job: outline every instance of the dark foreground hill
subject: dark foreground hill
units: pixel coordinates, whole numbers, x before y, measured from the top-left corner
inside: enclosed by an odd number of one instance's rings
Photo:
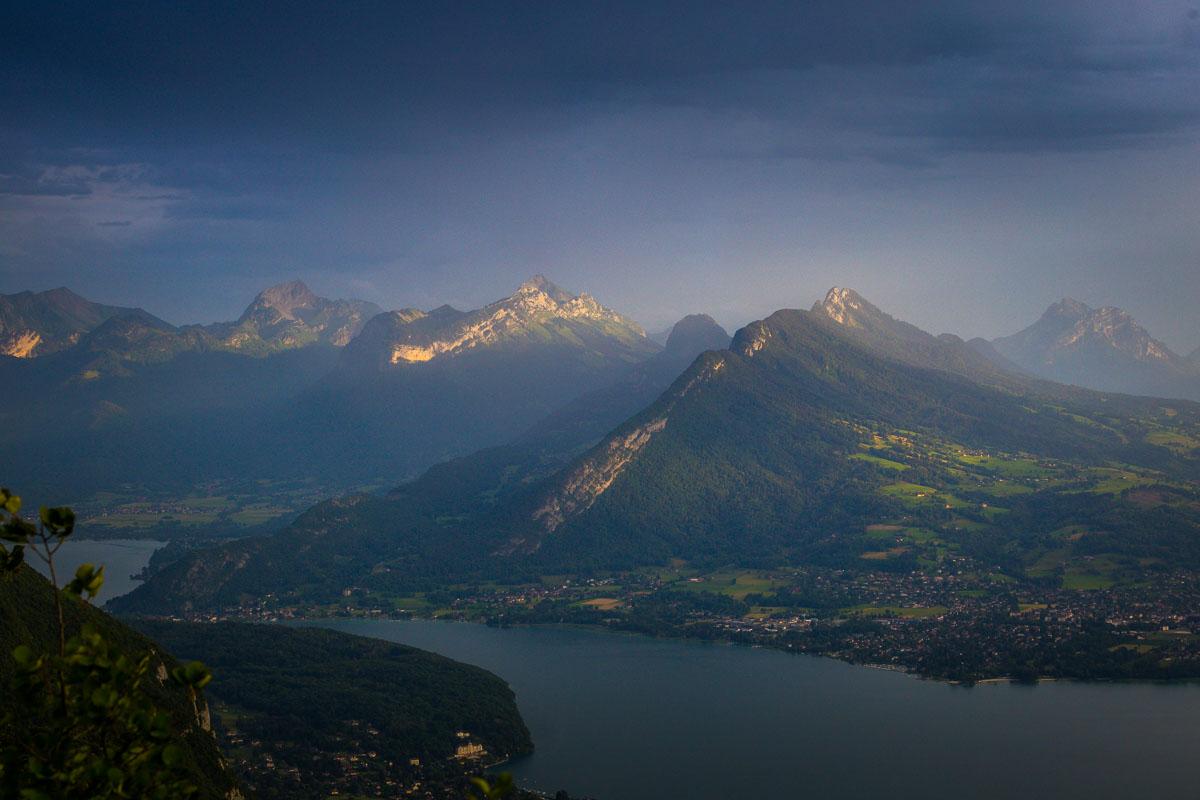
[[[136,658],[151,653],[159,680],[151,680],[146,688],[157,706],[170,714],[179,742],[186,751],[186,765],[203,798],[241,798],[241,790],[227,767],[212,729],[207,704],[202,708],[200,718],[196,717],[185,689],[164,678],[178,663],[162,646],[92,606],[65,598],[68,635],[76,633],[83,624],[94,625],[118,651]],[[7,690],[16,669],[11,653],[19,644],[26,644],[38,652],[52,652],[58,644],[51,585],[29,567],[22,567],[10,575],[0,577],[0,685],[6,689],[0,696],[0,714],[4,713],[9,697]],[[0,736],[19,735],[20,731],[0,731]]]
[[[260,604],[269,592],[274,604],[331,601],[348,587],[384,595],[474,578],[528,579],[545,574],[575,574],[684,560],[699,564],[815,564],[856,570],[920,568],[917,549],[901,545],[879,553],[874,526],[922,526],[954,540],[942,550],[973,559],[977,567],[1023,577],[1046,556],[1062,571],[1099,556],[1187,569],[1200,569],[1200,407],[1190,403],[1096,393],[1033,380],[1008,372],[956,337],[933,337],[883,314],[851,292],[833,298],[854,314],[830,314],[828,308],[780,311],[739,331],[729,350],[705,352],[658,398],[565,466],[547,474],[486,452],[439,467],[383,497],[359,495],[314,506],[278,535],[194,553],[118,602],[123,609],[152,613]]]
[[[408,646],[321,629],[230,623],[138,622],[137,628],[183,658],[204,660],[216,676],[208,691],[216,709],[216,724],[235,766],[241,770],[249,788],[262,798],[323,798],[335,793],[364,796],[417,783],[453,783],[481,760],[488,763],[532,751],[532,742],[508,686],[498,677],[481,669]],[[481,744],[484,752],[466,762],[453,759],[460,746]]]

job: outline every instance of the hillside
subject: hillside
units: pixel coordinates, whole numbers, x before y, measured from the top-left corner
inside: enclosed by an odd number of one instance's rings
[[[1156,339],[1127,312],[1115,307],[1095,309],[1073,299],[1066,298],[1048,308],[1037,322],[1020,332],[992,341],[995,350],[1028,372],[1051,380],[1100,390],[1200,400],[1200,364],[1175,353],[1162,342]]]
[[[349,585],[386,596],[465,579],[501,576],[514,582],[540,575],[631,568],[682,559],[692,563],[759,565],[814,564],[859,570],[914,568],[921,558],[953,553],[974,560],[977,567],[1025,578],[1047,557],[1068,572],[1100,554],[1127,559],[1150,559],[1177,568],[1200,569],[1197,480],[1200,476],[1200,406],[1070,389],[1000,371],[960,340],[934,337],[908,326],[891,338],[866,324],[848,324],[819,310],[778,312],[739,331],[729,350],[705,352],[659,397],[565,467],[526,474],[493,452],[441,466],[386,496],[351,496],[315,506],[278,535],[193,554],[118,602],[125,608],[146,612],[239,606],[274,592],[273,604],[327,602]],[[937,548],[900,546],[891,557],[863,559],[879,549],[871,525],[916,525],[938,530],[948,543]]]
[[[70,347],[76,343],[82,335],[92,330],[111,317],[137,311],[133,309],[93,303],[63,287],[55,289],[37,293],[27,291],[9,295],[0,295],[0,354],[18,358],[29,358],[47,355]]]
[[[406,784],[456,780],[463,769],[452,761],[457,748],[468,742],[484,746],[489,761],[532,751],[532,743],[507,684],[490,672],[407,646],[320,629],[234,623],[208,624],[138,621],[135,627],[184,658],[203,660],[217,675],[208,690],[224,745],[252,791],[261,798],[325,798],[332,793],[371,795],[396,781]],[[348,771],[341,764],[352,757],[357,765]],[[425,767],[412,767],[410,760],[419,759]]]
[[[58,646],[50,583],[28,567],[22,567],[10,576],[0,578],[0,685],[7,687],[15,670],[11,652],[18,644],[26,644],[42,652],[49,652]],[[187,765],[201,791],[199,797],[212,799],[241,797],[240,789],[226,766],[211,728],[206,708],[202,719],[196,719],[184,690],[168,680],[162,683],[152,682],[147,688],[157,706],[170,713],[176,730],[185,732],[178,739],[187,752]],[[105,613],[87,604],[68,601],[65,609],[69,635],[86,622],[96,626],[108,640],[122,652],[138,657],[148,652],[153,654],[160,669],[172,670],[178,664],[159,644],[132,630]],[[0,692],[0,714],[7,695]]]

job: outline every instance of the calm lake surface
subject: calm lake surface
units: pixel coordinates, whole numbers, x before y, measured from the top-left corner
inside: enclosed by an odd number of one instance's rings
[[[919,798],[923,800],[1196,797],[1196,760],[1200,751],[1200,686],[1043,684],[1037,686],[985,685],[968,689],[915,679],[906,675],[762,649],[642,637],[568,627],[494,629],[472,624],[423,621],[320,620],[309,623],[420,647],[491,670],[509,682],[536,743],[536,754],[508,766],[524,785],[611,800],[767,798]]]
[[[153,552],[164,546],[165,542],[146,540],[78,540],[71,538],[65,543],[54,558],[60,586],[70,581],[79,565],[89,563],[105,566],[105,582],[95,602],[100,604],[131,591],[142,582],[132,579],[131,575],[139,573],[148,563]],[[43,562],[28,552],[26,562],[48,577],[48,572]]]

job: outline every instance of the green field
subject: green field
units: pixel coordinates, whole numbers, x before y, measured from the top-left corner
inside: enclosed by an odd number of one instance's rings
[[[1164,447],[1176,452],[1187,452],[1200,447],[1200,441],[1190,436],[1175,431],[1163,430],[1159,430],[1149,433],[1145,438],[1146,443]]]
[[[909,466],[900,462],[866,453],[856,453],[849,456],[849,459],[867,462],[884,469],[898,472],[908,470]]]
[[[950,494],[925,485],[905,482],[898,482],[880,488],[879,492],[885,496],[898,500],[911,507],[917,507],[925,505],[941,504],[953,508],[962,508],[968,506],[967,502]]]
[[[749,570],[737,570],[735,571],[725,571],[678,580],[670,585],[672,589],[697,592],[707,592],[726,595],[740,600],[750,593],[767,593],[782,583],[767,577],[758,572]]]
[[[914,619],[921,619],[942,616],[948,612],[948,608],[941,606],[919,607],[879,606],[862,605],[844,609],[844,612],[850,615],[873,617],[884,617],[891,616]]]

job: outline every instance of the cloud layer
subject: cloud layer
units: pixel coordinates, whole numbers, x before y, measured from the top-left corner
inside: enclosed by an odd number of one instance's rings
[[[298,274],[330,294],[358,293],[387,306],[485,302],[536,271],[595,293],[655,326],[697,309],[736,325],[781,305],[806,305],[832,283],[855,285],[884,305],[931,329],[993,335],[1014,329],[1062,294],[1126,306],[1182,350],[1200,343],[1191,308],[1200,294],[1200,243],[1194,211],[1200,198],[1200,14],[1193,3],[796,3],[290,4],[9,4],[0,15],[0,292],[65,284],[101,299],[141,304],[180,321],[230,316],[263,283]]]

